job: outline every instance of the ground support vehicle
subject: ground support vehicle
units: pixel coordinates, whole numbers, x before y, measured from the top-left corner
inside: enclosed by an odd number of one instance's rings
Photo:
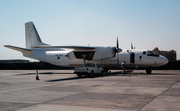
[[[76,73],[78,77],[81,77],[81,75],[91,75],[89,76],[94,77],[94,74],[101,74],[102,77],[104,71],[102,67],[101,67],[96,63],[87,63],[83,66],[85,67],[75,67],[74,70],[75,72],[73,73]]]

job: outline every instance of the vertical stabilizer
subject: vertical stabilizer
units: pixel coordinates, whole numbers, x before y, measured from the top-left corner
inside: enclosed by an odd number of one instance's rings
[[[34,22],[29,22],[25,24],[25,29],[26,43],[26,48],[29,49],[30,49],[35,46],[42,45],[48,45],[42,42],[40,37],[36,29],[34,24],[32,23]]]

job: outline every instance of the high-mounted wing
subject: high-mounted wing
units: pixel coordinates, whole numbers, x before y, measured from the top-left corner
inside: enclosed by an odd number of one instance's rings
[[[34,48],[63,48],[68,49],[81,50],[92,50],[96,49],[96,47],[88,46],[34,46]]]
[[[118,39],[117,37],[117,43],[116,47],[105,47],[95,46],[97,47],[89,46],[55,46],[41,45],[37,45],[32,48],[60,48],[69,49],[73,49],[72,51],[66,54],[66,58],[67,57],[71,59],[78,59],[93,60],[99,60],[110,59],[115,57],[116,53],[118,53],[122,51],[123,50],[119,48]]]
[[[69,49],[73,49],[73,51],[72,51],[67,54],[66,53],[66,57],[70,58],[71,59],[79,59],[92,60],[95,52],[96,52],[96,47],[88,46],[34,46],[34,48],[60,48]]]

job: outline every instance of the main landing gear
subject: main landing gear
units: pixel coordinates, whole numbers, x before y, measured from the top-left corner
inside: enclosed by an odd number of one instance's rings
[[[151,74],[152,72],[152,68],[147,68],[146,71],[147,74]]]
[[[109,68],[107,67],[101,67],[105,70],[103,71],[107,73],[109,70]]]

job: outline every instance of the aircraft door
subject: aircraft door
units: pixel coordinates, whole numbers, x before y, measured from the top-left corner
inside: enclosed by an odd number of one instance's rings
[[[135,55],[136,54],[132,53],[130,55],[130,63],[135,63]]]

